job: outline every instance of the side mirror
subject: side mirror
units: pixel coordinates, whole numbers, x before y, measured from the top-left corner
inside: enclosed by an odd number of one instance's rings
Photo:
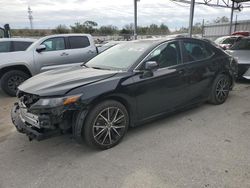
[[[147,61],[145,64],[145,70],[150,71],[151,71],[158,68],[158,63],[155,61]]]
[[[39,53],[45,50],[46,50],[46,46],[42,44],[40,45],[36,48],[37,53],[38,52]]]
[[[142,70],[142,75],[140,77],[141,79],[151,77],[154,75],[153,70],[155,70],[159,67],[157,62],[155,61],[148,61],[146,62],[145,63],[143,72]]]

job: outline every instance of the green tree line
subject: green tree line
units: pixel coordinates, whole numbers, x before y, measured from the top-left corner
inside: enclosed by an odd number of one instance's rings
[[[95,35],[112,35],[116,34],[121,35],[132,35],[133,33],[133,24],[130,24],[126,25],[121,29],[113,25],[106,25],[98,27],[97,23],[93,21],[84,21],[86,22],[82,23],[77,22],[69,27],[62,25],[57,26],[53,31],[55,33],[67,33],[71,32],[76,33],[89,33]],[[161,25],[152,24],[148,26],[139,26],[137,31],[139,35],[150,35],[154,34],[157,35],[161,35],[170,34],[170,30],[169,30],[168,26],[162,23]]]
[[[12,32],[12,36],[38,36],[36,37],[43,36],[52,34],[73,33],[87,33],[98,36],[109,35],[133,35],[133,24],[129,24],[125,25],[120,29],[116,26],[112,25],[104,25],[99,27],[98,23],[94,21],[86,21],[82,23],[78,22],[77,22],[72,25],[68,26],[60,24],[54,29],[32,29],[34,30],[26,29],[13,29]],[[183,33],[187,33],[188,31],[188,27],[182,27],[173,32],[171,32],[166,24],[163,23],[159,25],[155,24],[152,24],[148,26],[138,26],[137,30],[137,34],[140,35],[163,35]],[[223,23],[225,23],[229,21],[228,17],[222,16],[222,17],[215,18],[217,19],[211,21],[207,21],[206,24]],[[202,24],[199,22],[194,24],[193,29],[193,33],[196,34],[201,34],[202,32]]]

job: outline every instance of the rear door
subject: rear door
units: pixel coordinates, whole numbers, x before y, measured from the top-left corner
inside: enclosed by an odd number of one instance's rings
[[[182,47],[184,54],[184,63],[186,66],[185,72],[184,73],[187,80],[189,86],[187,92],[186,92],[189,97],[191,102],[194,101],[194,102],[204,98],[208,96],[209,92],[210,85],[215,73],[216,73],[216,63],[214,59],[213,60],[214,53],[205,42],[197,40],[188,39],[184,39],[182,43]]]
[[[69,36],[68,38],[67,36],[70,52],[69,61],[72,63],[86,62],[97,54],[96,48],[94,44],[91,44],[91,42],[87,36]]]

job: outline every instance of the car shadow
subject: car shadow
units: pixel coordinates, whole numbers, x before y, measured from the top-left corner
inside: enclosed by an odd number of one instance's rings
[[[250,80],[243,78],[239,79],[235,82],[237,83],[242,84],[250,84]]]

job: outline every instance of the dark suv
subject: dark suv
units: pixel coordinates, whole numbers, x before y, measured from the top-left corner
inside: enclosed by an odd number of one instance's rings
[[[133,41],[116,45],[98,55],[81,66],[51,71],[38,75],[24,82],[18,89],[18,101],[14,106],[12,112],[12,119],[18,131],[27,134],[30,139],[40,140],[66,132],[71,131],[75,139],[80,142],[84,139],[88,145],[103,149],[107,149],[119,143],[126,133],[127,129],[172,112],[185,109],[197,104],[208,101],[213,104],[221,104],[225,102],[232,87],[237,73],[237,64],[234,59],[223,51],[206,41],[188,38],[170,38],[166,39]]]

